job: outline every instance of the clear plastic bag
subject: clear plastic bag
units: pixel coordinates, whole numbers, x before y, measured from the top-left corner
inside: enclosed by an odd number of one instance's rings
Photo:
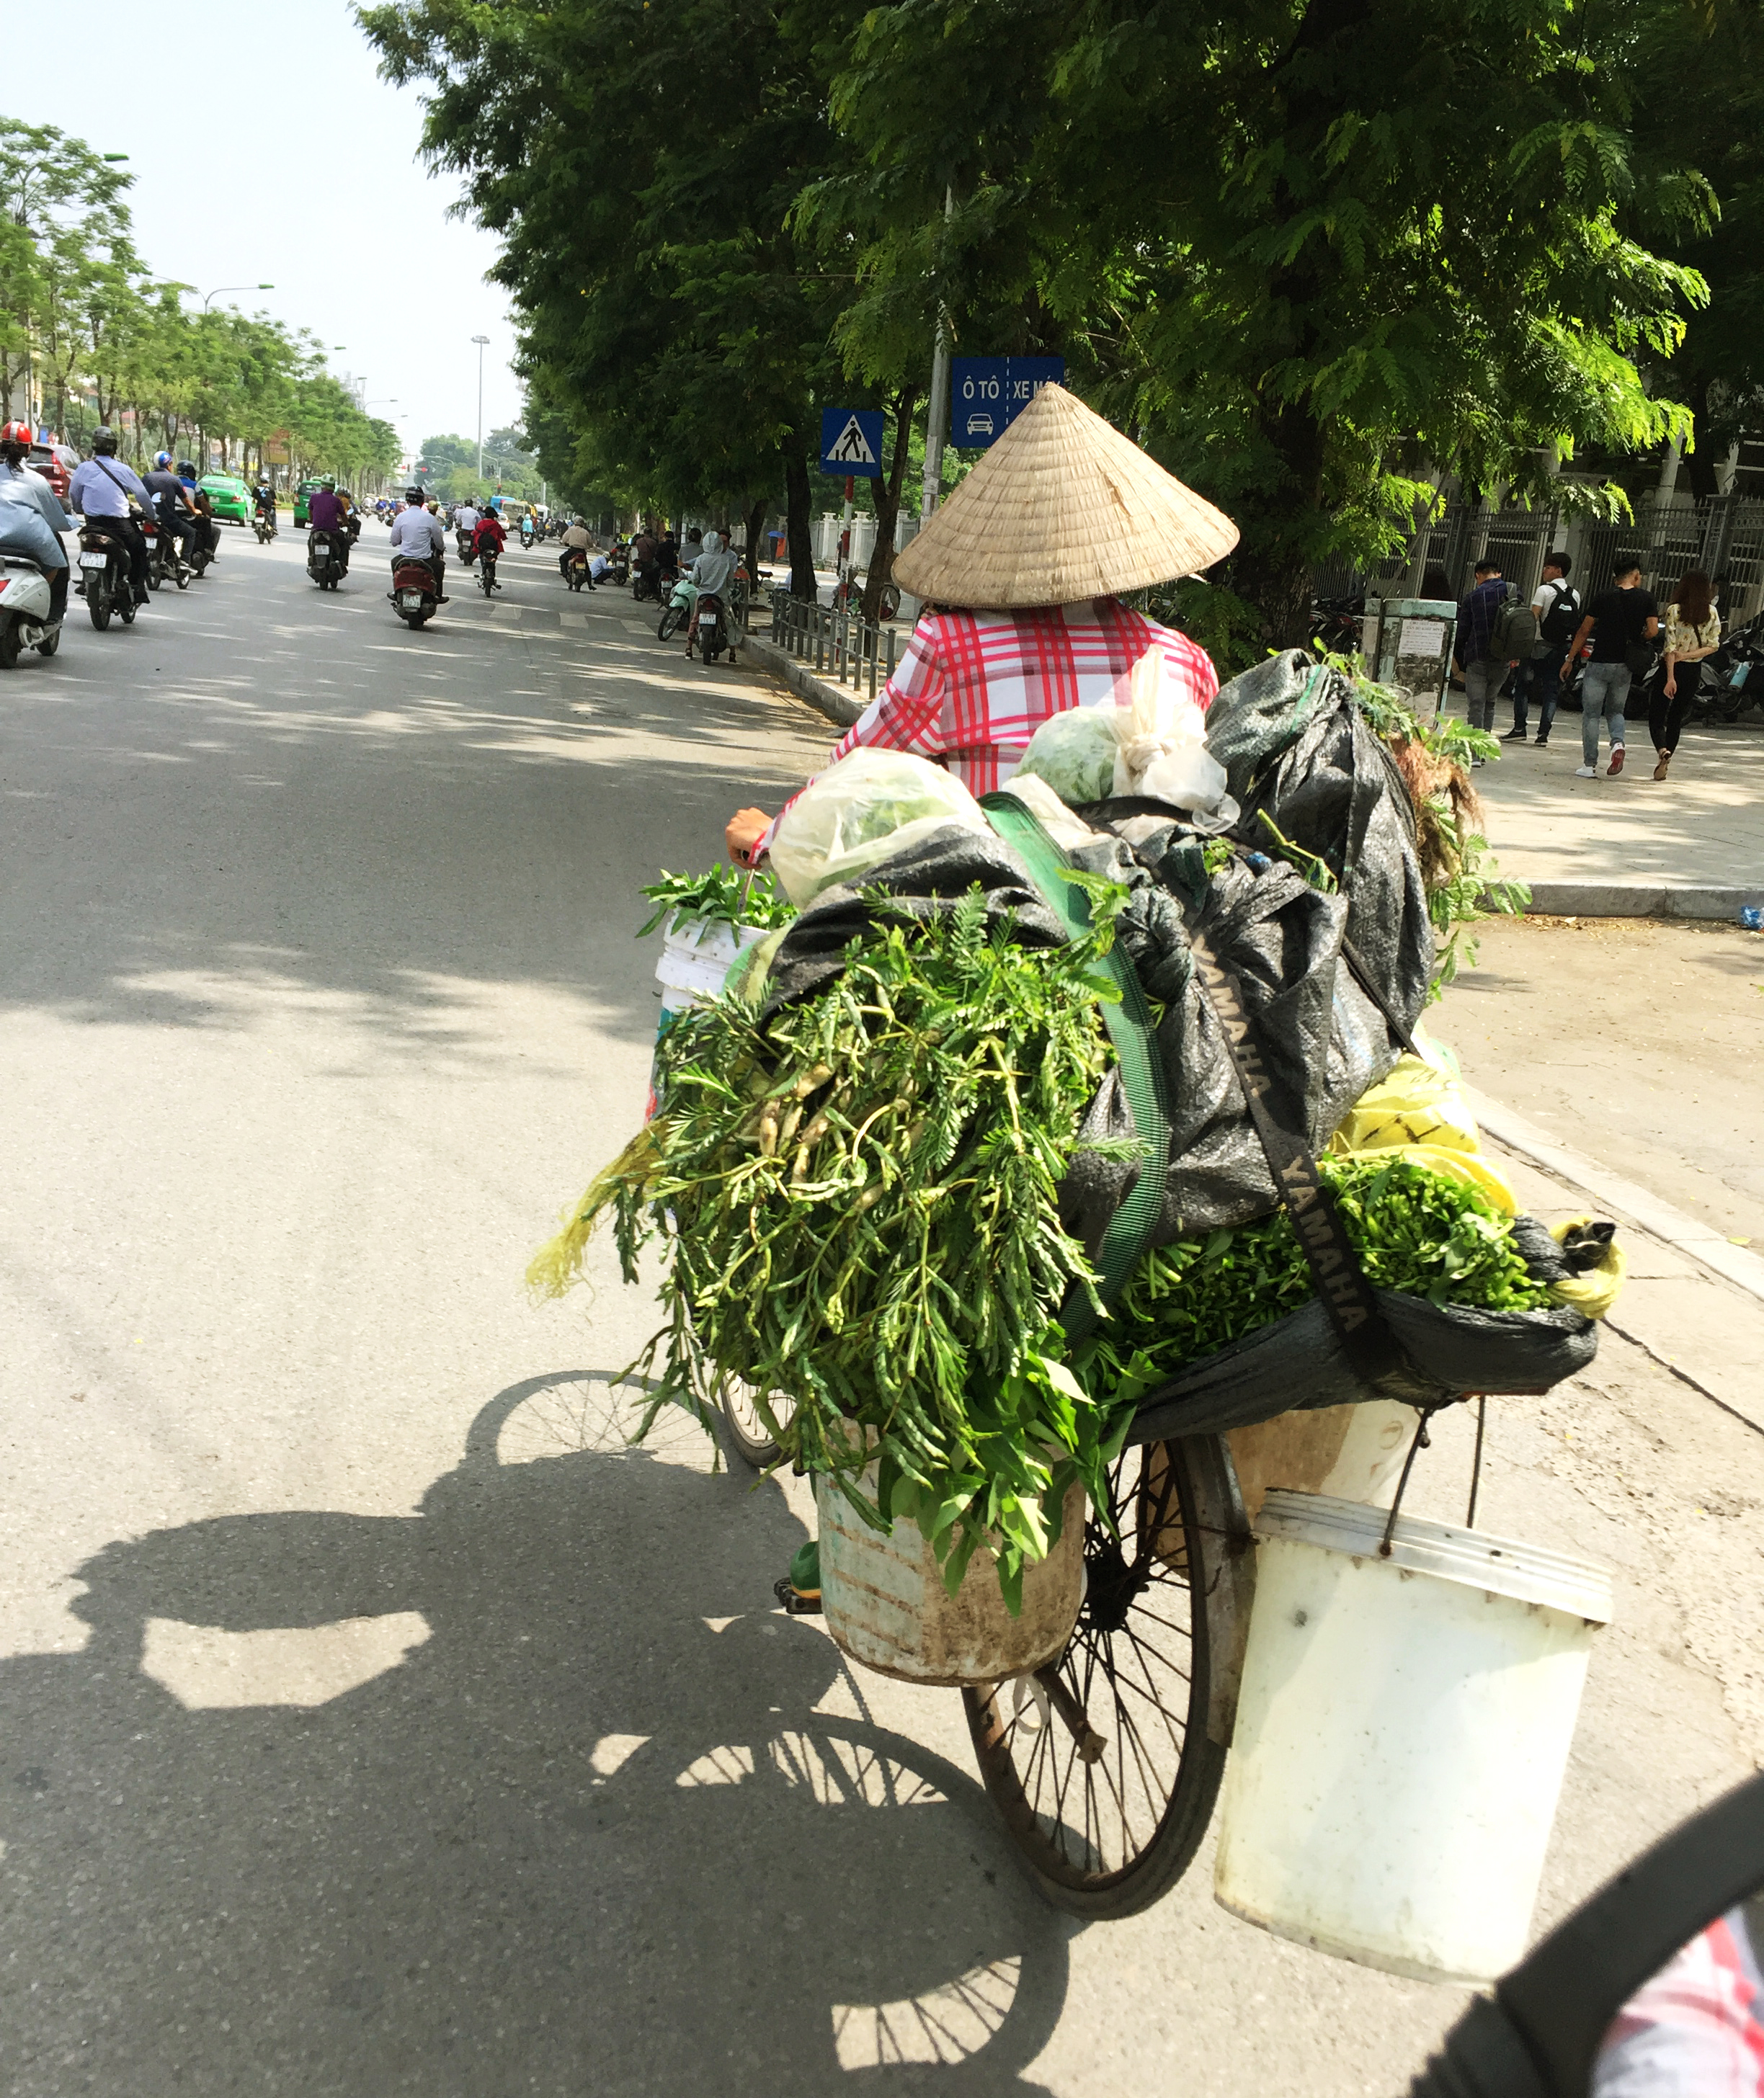
[[[792,902],[801,909],[827,887],[860,880],[871,867],[951,826],[990,836],[990,827],[976,801],[951,774],[924,759],[894,750],[859,748],[821,775],[800,794],[780,819],[768,854],[773,870]]]
[[[1080,806],[1115,796],[1143,795],[1226,824],[1235,818],[1237,808],[1226,792],[1226,773],[1205,748],[1205,715],[1197,703],[1169,679],[1162,650],[1153,648],[1139,660],[1129,676],[1129,702],[1078,708],[1054,716],[1037,730],[1016,771],[1043,779],[1069,805]]]

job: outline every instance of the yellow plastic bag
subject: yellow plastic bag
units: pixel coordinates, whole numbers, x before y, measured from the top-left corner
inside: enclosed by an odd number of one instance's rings
[[[1485,1154],[1440,1143],[1380,1144],[1369,1147],[1371,1155],[1411,1163],[1466,1183],[1481,1191],[1495,1207],[1507,1215],[1518,1214],[1518,1200],[1502,1168]]]
[[[1626,1275],[1626,1260],[1613,1237],[1598,1266],[1551,1286],[1551,1297],[1593,1319],[1605,1319],[1614,1305]],[[1566,1220],[1551,1227],[1551,1235],[1561,1244],[1571,1231],[1587,1227],[1595,1220],[1588,1215]]]
[[[1393,1146],[1425,1145],[1474,1152],[1480,1150],[1480,1132],[1452,1073],[1441,1064],[1406,1052],[1381,1082],[1367,1089],[1345,1117],[1332,1141],[1331,1149],[1343,1152],[1355,1152]]]

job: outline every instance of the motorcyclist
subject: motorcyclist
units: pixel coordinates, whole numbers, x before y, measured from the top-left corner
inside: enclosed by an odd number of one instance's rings
[[[506,543],[506,531],[499,516],[492,509],[481,514],[475,528],[471,544],[471,553],[474,561],[488,555],[493,563],[500,555]],[[493,578],[492,587],[499,590],[502,586]]]
[[[211,561],[217,558],[220,538],[219,524],[214,516],[212,501],[207,492],[200,488],[196,466],[191,462],[185,460],[178,463],[178,474],[182,481],[198,517],[200,531]]]
[[[581,517],[574,517],[563,535],[563,547],[559,558],[559,572],[567,578],[573,557],[577,553],[592,551],[593,540]],[[587,586],[592,589],[594,586],[591,574]]]
[[[662,581],[665,583],[673,582],[678,576],[680,554],[678,545],[670,529],[665,529],[656,549],[658,567]]]
[[[638,594],[640,597],[652,593],[659,595],[658,581],[660,568],[658,542],[645,527],[639,530],[632,542],[630,551],[631,564],[636,579]]]
[[[338,499],[343,511],[344,528],[351,547],[359,538],[362,525],[362,514],[350,490],[343,488],[337,490]]]
[[[173,469],[172,455],[164,450],[156,454],[151,469],[143,482],[152,497],[159,530],[176,540],[180,558],[205,535],[202,522],[183,481]]]
[[[725,606],[727,587],[735,566],[735,557],[726,550],[720,533],[713,531],[704,536],[701,551],[689,573],[697,592],[687,635],[688,647],[697,637],[700,621],[707,599],[714,599],[720,610]]]
[[[102,424],[93,432],[91,455],[76,469],[70,483],[67,505],[88,520],[99,520],[121,542],[129,554],[131,584],[136,606],[144,606],[149,601],[148,563],[146,542],[134,513],[147,511],[153,498],[134,470],[117,458],[116,433]]]
[[[327,485],[314,489],[309,503],[309,521],[311,532],[324,532],[331,541],[334,554],[340,567],[347,572],[349,550],[353,539],[348,529],[348,514],[344,495]]]
[[[482,514],[469,496],[454,511],[453,524],[459,536],[460,560],[469,566],[473,558],[471,550],[472,538]]]
[[[69,563],[59,534],[72,529],[72,523],[46,477],[26,465],[31,440],[29,425],[15,420],[0,429],[0,548],[29,557],[45,572],[50,589],[50,624],[58,625],[64,617],[70,577]]]
[[[259,481],[254,490],[254,508],[256,515],[268,522],[273,532],[276,520],[276,501],[274,489],[265,478]]]
[[[422,489],[414,486],[406,490],[405,507],[393,520],[390,534],[393,571],[405,560],[427,564],[435,577],[437,604],[449,602],[445,592],[445,533],[439,518],[425,503]]]

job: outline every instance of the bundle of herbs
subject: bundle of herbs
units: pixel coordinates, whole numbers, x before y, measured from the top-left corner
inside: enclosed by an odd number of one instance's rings
[[[635,937],[642,938],[653,933],[667,920],[678,925],[723,924],[771,928],[786,924],[796,915],[793,907],[778,889],[769,874],[744,874],[720,864],[698,876],[677,875],[664,871],[656,882],[644,886],[638,892],[656,906]]]
[[[1114,1409],[1129,1409],[1150,1391],[1237,1341],[1300,1309],[1313,1294],[1313,1279],[1289,1214],[1283,1209],[1246,1225],[1158,1246],[1139,1264],[1077,1366],[1087,1385]],[[1512,1222],[1479,1189],[1455,1177],[1376,1152],[1319,1160],[1321,1177],[1333,1192],[1349,1240],[1373,1285],[1429,1301],[1506,1313],[1534,1310],[1550,1301],[1547,1286],[1534,1279],[1514,1239]]]
[[[610,1207],[625,1278],[634,1282],[644,1245],[660,1245],[664,1323],[637,1365],[654,1377],[640,1436],[665,1406],[682,1405],[705,1423],[726,1379],[792,1402],[791,1417],[771,1423],[798,1468],[830,1476],[872,1525],[911,1516],[938,1554],[952,1592],[979,1544],[993,1549],[1006,1602],[1018,1608],[1023,1566],[1046,1555],[1073,1481],[1103,1501],[1108,1423],[1064,1365],[1059,1311],[1070,1289],[1095,1284],[1082,1248],[1060,1228],[1056,1199],[1083,1113],[1112,1058],[1097,1002],[1119,994],[1095,966],[1111,946],[1123,889],[1077,876],[1091,897],[1090,932],[1054,949],[1016,946],[1008,920],[989,920],[978,889],[941,915],[920,919],[875,891],[873,932],[847,950],[842,973],[815,994],[770,1016],[735,995],[682,1016],[662,1045],[661,1112],[589,1189],[562,1234],[535,1259],[529,1279],[546,1295],[576,1279],[595,1219]],[[872,1496],[862,1481],[871,1461],[878,1466]]]

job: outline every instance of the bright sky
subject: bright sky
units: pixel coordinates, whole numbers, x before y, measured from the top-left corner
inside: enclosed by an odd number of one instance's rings
[[[178,0],[172,15],[133,0],[79,0],[77,58],[16,68],[0,107],[28,121],[54,123],[101,151],[128,153],[136,244],[151,274],[195,284],[188,305],[216,287],[269,281],[274,290],[233,292],[218,301],[313,329],[337,375],[366,375],[371,411],[393,420],[409,448],[435,432],[476,433],[479,334],[491,338],[484,354],[484,431],[518,422],[520,394],[508,364],[515,346],[504,293],[483,279],[498,251],[492,235],[445,214],[459,191],[454,177],[432,178],[416,156],[422,114],[416,91],[387,85],[345,0]]]

